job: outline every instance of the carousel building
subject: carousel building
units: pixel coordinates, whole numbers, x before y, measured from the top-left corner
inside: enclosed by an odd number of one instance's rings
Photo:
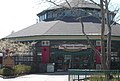
[[[39,23],[37,23],[33,25],[19,31],[11,34],[6,37],[7,38],[23,42],[34,42],[33,49],[33,56],[34,56],[33,60],[30,61],[33,62],[38,62],[35,64],[43,64],[54,63],[56,71],[64,71],[70,68],[81,69],[95,69],[97,64],[101,64],[100,57],[100,56],[95,53],[92,49],[87,40],[86,36],[83,34],[82,29],[82,25],[80,22],[82,21],[84,25],[84,30],[86,34],[89,38],[91,43],[95,46],[96,50],[100,51],[101,47],[100,41],[101,39],[101,9],[96,5],[87,1],[81,0],[70,0],[71,9],[70,9],[68,4],[66,3],[59,4],[62,6],[55,6],[39,13],[37,15],[39,18]],[[120,69],[120,51],[119,46],[120,48],[120,25],[116,23],[115,22],[112,26],[112,34],[111,39],[112,37],[111,62],[111,69]],[[115,15],[115,13],[111,12],[110,15],[110,22],[113,23],[113,19]],[[105,42],[106,44],[108,30],[107,25],[105,28]]]

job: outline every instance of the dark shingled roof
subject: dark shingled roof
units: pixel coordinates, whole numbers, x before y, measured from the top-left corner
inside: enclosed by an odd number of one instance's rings
[[[49,35],[53,36],[51,35],[67,35],[65,36],[70,35],[83,35],[82,30],[82,28],[80,22],[71,22],[55,21],[52,21],[48,22],[41,22],[28,27],[17,32],[11,34],[6,37],[7,38],[18,37],[33,36],[38,36]],[[101,31],[101,25],[100,23],[84,22],[85,30],[86,34],[89,35],[100,35]],[[118,24],[114,25],[112,27],[112,35],[116,36],[120,36],[120,25]],[[107,26],[106,29],[105,34],[107,34]]]

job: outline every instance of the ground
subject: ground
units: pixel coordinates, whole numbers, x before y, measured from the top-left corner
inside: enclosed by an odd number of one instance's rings
[[[0,78],[0,81],[68,81],[68,75],[55,75],[41,74],[29,74],[31,75],[19,76],[21,77],[7,79]]]

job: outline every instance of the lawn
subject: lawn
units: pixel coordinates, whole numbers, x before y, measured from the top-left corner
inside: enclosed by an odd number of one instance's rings
[[[87,78],[87,80],[94,81],[107,81],[107,78],[104,76],[100,76],[94,75],[92,76]],[[119,77],[114,75],[110,77],[110,81],[120,81],[120,77],[118,78]]]

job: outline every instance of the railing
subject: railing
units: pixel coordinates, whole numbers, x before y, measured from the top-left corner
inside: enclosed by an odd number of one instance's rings
[[[83,69],[85,70],[77,69],[70,69],[68,70],[69,72],[68,81],[107,81],[108,80],[108,76],[109,76],[109,80],[112,81],[120,81],[120,70],[89,70]]]

